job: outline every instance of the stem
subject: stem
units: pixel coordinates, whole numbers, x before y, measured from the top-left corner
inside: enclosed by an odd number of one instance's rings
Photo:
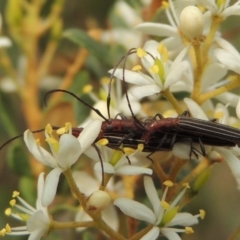
[[[232,81],[229,83],[212,91],[208,93],[201,94],[197,100],[198,103],[201,104],[210,99],[216,96],[229,91],[238,87],[240,87],[240,76],[238,75],[234,76],[232,76]]]
[[[51,225],[51,228],[54,229],[63,229],[70,228],[87,227],[91,227],[95,226],[95,223],[92,221],[75,222],[59,222],[53,221]]]
[[[175,182],[175,180],[177,176],[177,175],[185,164],[187,164],[185,163],[189,161],[187,160],[185,160],[175,157],[175,160],[170,170],[169,175],[169,180],[172,180],[170,181]]]
[[[163,96],[172,104],[174,108],[177,112],[178,114],[182,114],[183,111],[179,104],[179,102],[174,96],[171,92],[169,88],[168,88],[162,92]]]
[[[86,205],[87,201],[87,199],[83,193],[82,194],[75,182],[72,175],[71,169],[69,169],[65,171],[64,174],[68,182],[71,189],[74,194],[78,199],[85,212],[94,220],[95,224],[95,226],[99,227],[102,230],[107,234],[113,239],[120,240],[126,240],[123,236],[116,232],[102,220],[101,215],[98,213],[96,213],[87,209]]]
[[[169,179],[168,175],[165,173],[160,165],[161,164],[159,164],[155,161],[153,161],[152,166],[155,171],[157,174],[161,181],[162,182],[163,182]]]

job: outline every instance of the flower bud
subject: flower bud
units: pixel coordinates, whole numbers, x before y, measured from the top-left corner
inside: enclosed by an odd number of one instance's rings
[[[211,168],[206,168],[208,169],[205,169],[202,173],[198,175],[193,184],[192,189],[193,192],[198,193],[199,191],[205,184],[208,180],[211,174]]]
[[[184,8],[181,13],[180,16],[180,28],[186,37],[190,39],[190,40],[195,39],[201,40],[199,39],[201,39],[204,26],[204,20],[203,15],[199,9],[200,8],[198,8],[194,6],[189,6],[185,8]]]
[[[111,199],[108,193],[104,191],[98,190],[94,192],[89,196],[87,203],[87,209],[91,211],[96,211],[98,212],[104,210],[109,204],[111,200]]]

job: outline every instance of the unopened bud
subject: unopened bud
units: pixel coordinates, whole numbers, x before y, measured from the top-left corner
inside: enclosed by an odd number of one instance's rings
[[[204,20],[202,12],[197,7],[193,6],[189,6],[185,8],[184,8],[181,13],[180,16],[180,28],[186,37],[190,39],[190,40],[195,39],[199,40],[201,39],[204,26]]]
[[[88,197],[87,206],[88,210],[93,211],[101,211],[105,209],[109,204],[111,200],[111,199],[108,193],[104,191],[98,190],[91,194],[89,198]]]
[[[192,187],[192,191],[196,193],[199,192],[199,191],[205,184],[209,178],[211,173],[211,168],[209,168],[205,169],[202,173],[201,172],[195,180]]]

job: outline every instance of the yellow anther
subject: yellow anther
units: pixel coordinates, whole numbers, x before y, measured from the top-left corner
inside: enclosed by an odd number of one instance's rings
[[[66,133],[66,128],[64,127],[60,128],[55,132],[59,135],[63,135],[62,134]]]
[[[159,54],[160,52],[162,62],[167,62],[169,57],[168,58],[168,54],[169,56],[168,51],[166,47],[162,42],[158,47],[158,49],[157,47]]]
[[[189,183],[183,183],[182,185],[187,188],[191,188],[190,187]]]
[[[5,211],[5,215],[10,216],[12,212],[12,209],[11,208],[7,208]]]
[[[165,201],[161,201],[161,206],[164,207],[162,208],[166,210],[169,209],[170,205]]]
[[[205,211],[201,209],[200,211],[199,209],[200,214],[200,218],[203,219],[205,218],[206,212]]]
[[[68,123],[65,123],[65,126],[66,132],[69,132],[72,127],[71,123],[70,122],[66,122]]]
[[[133,71],[137,71],[135,72],[142,70],[142,67],[139,65],[137,65],[133,67],[132,70]]]
[[[163,115],[165,118],[173,116],[173,115],[177,113],[176,112],[174,109],[170,109],[166,111],[163,113]]]
[[[126,147],[124,148],[123,149],[124,153],[127,155],[129,155],[135,152],[136,150],[132,148]]]
[[[159,71],[159,67],[156,65],[154,65],[150,67],[150,72],[154,74],[157,74]]]
[[[165,186],[172,187],[173,186],[173,182],[169,180],[168,180],[163,183]]]
[[[142,152],[144,148],[144,144],[138,144],[138,149],[141,153]]]
[[[6,224],[5,228],[7,233],[11,233],[11,228],[9,224]]]
[[[40,140],[41,139],[35,139],[35,143],[40,146],[41,145]]]
[[[141,58],[147,55],[147,54],[142,48],[138,48],[137,51],[137,55],[140,59]]]
[[[82,90],[84,94],[85,92],[86,94],[92,91],[93,87],[92,85],[88,84],[89,85],[85,85]]]
[[[45,129],[45,130],[50,136],[52,134],[53,130],[50,124],[47,124],[46,128]]]
[[[194,233],[194,230],[190,227],[185,227],[185,232],[186,234],[190,234]]]
[[[167,1],[163,1],[162,4],[163,7],[165,8],[169,8],[170,6],[168,2]]]
[[[100,79],[101,84],[105,85],[109,84],[110,80],[110,78],[108,77],[104,77]]]
[[[19,196],[21,194],[17,191],[13,191],[12,197],[14,198]]]
[[[105,146],[109,143],[108,139],[104,138],[102,139],[101,139],[96,143],[103,146]]]
[[[58,141],[55,139],[51,137],[48,138],[47,137],[45,141],[49,143],[50,144],[58,144]]]
[[[16,199],[12,199],[10,202],[10,204],[12,207],[15,206],[16,202]]]
[[[216,119],[221,118],[225,115],[224,114],[223,112],[217,112],[214,114],[214,118],[218,118]]]
[[[5,236],[6,232],[6,229],[4,227],[0,232],[0,236]]]

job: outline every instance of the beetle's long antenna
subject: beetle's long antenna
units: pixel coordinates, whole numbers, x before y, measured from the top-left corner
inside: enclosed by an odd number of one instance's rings
[[[63,92],[68,94],[72,96],[79,101],[84,105],[86,106],[95,112],[106,121],[109,122],[109,120],[105,117],[103,115],[99,110],[93,107],[82,99],[73,93],[69,91],[62,89],[56,89],[52,90],[46,93],[44,97],[44,103],[46,107],[47,103],[47,97],[51,94],[57,92]]]

